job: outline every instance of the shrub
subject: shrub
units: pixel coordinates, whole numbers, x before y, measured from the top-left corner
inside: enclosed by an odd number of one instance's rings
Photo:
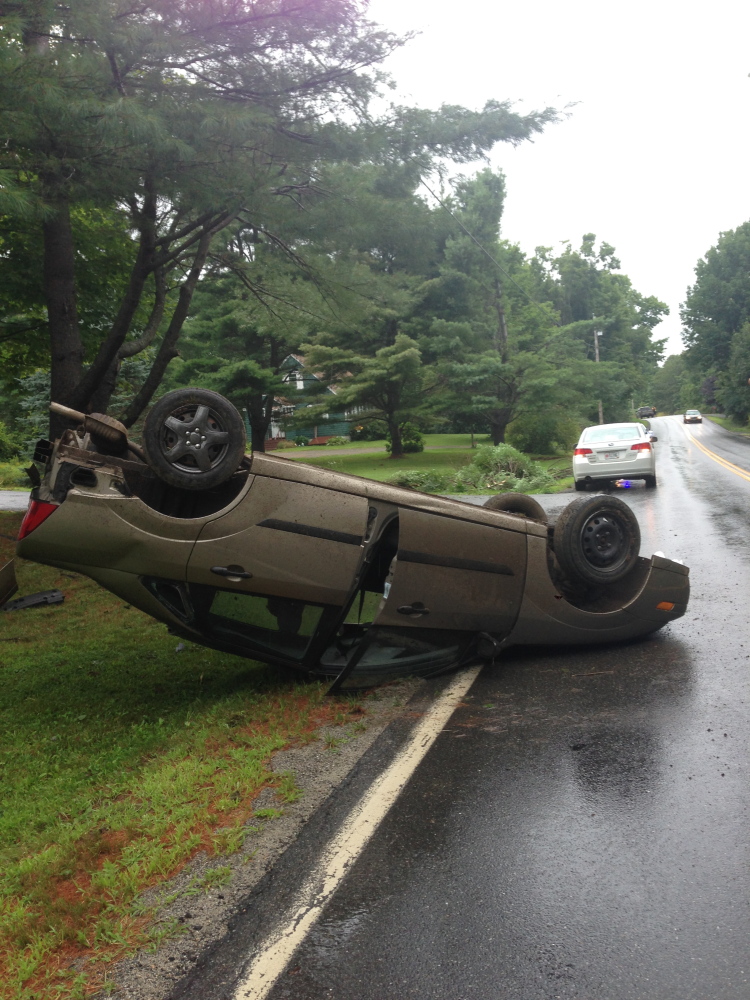
[[[402,431],[402,445],[404,453],[417,453],[424,451],[424,441],[423,436],[417,427],[412,424],[406,423]],[[392,449],[391,437],[388,433],[386,436],[386,451],[390,453]]]
[[[376,421],[367,424],[352,426],[350,430],[350,441],[364,441],[379,440],[383,438],[385,434],[385,428],[380,422]]]
[[[431,493],[460,493],[471,491],[537,493],[555,492],[556,487],[556,477],[541,465],[509,445],[481,446],[470,464],[454,472],[444,472],[431,469],[403,471],[389,478],[388,482],[392,484]]]
[[[509,425],[507,435],[508,443],[526,453],[541,455],[549,455],[559,452],[571,452],[580,436],[580,425],[572,417],[557,415],[553,413],[543,414],[534,413],[521,415]]]
[[[340,446],[348,444],[350,439],[347,436],[338,435],[330,438],[326,443],[327,446]]]
[[[427,469],[421,470],[406,471],[398,473],[387,480],[390,484],[430,493],[438,493],[455,491],[455,478],[453,474],[440,472],[436,470]]]
[[[297,447],[297,443],[293,440],[287,439],[283,439],[276,445],[276,450],[284,449],[288,449]]]
[[[7,426],[0,420],[0,462],[9,462],[18,457],[23,449],[24,441],[17,436],[13,434]]]
[[[7,489],[19,487],[30,487],[30,482],[23,466],[19,464],[10,462],[0,462],[0,489]]]

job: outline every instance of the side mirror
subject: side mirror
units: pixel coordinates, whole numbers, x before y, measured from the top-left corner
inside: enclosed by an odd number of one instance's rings
[[[657,436],[652,434],[651,436],[650,434],[650,439],[652,443],[658,442],[658,438]]]

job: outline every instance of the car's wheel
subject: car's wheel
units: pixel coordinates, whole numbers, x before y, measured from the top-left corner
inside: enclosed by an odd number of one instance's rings
[[[509,493],[503,493],[491,497],[482,505],[486,508],[524,516],[542,523],[547,524],[547,516],[543,507],[531,497],[523,494]]]
[[[640,532],[637,520],[629,506],[616,497],[599,495],[573,500],[560,514],[555,525],[553,542],[555,555],[563,572],[572,580],[588,584],[600,584],[614,582],[625,576],[636,564],[640,546]]]
[[[581,492],[585,492],[587,488],[587,484],[584,480],[580,480],[575,482],[574,486],[576,491]]]
[[[222,396],[209,390],[187,388],[169,392],[154,404],[145,421],[142,439],[144,452],[149,465],[159,478],[170,485],[190,490],[205,490],[223,483],[235,472],[244,455],[246,440],[243,420],[236,408]]]
[[[656,488],[657,484],[657,478],[655,474],[651,475],[644,476],[644,479],[646,488]]]

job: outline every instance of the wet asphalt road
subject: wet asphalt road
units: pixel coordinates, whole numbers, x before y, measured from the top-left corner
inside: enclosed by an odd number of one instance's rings
[[[750,442],[739,441],[710,424],[684,429],[679,418],[657,418],[659,489],[619,492],[639,514],[644,555],[658,549],[689,562],[693,592],[687,615],[652,638],[616,647],[580,650],[510,650],[496,666],[484,670],[275,988],[270,1000],[421,998],[427,1000],[744,1000],[750,999],[750,813],[748,809],[750,530],[750,482],[713,462],[689,437],[750,471]],[[396,726],[314,821],[245,907],[226,943],[177,995],[205,1000],[231,996],[243,962],[266,932],[341,817],[401,738]],[[558,496],[540,498],[550,510],[562,505]]]
[[[659,488],[655,492],[636,487],[620,494],[635,508],[641,524],[644,553],[659,549],[691,565],[692,596],[687,615],[652,638],[628,645],[580,651],[509,651],[494,668],[486,668],[270,996],[274,1000],[419,998],[545,1000],[746,1000],[750,995],[750,895],[747,743],[750,727],[748,600],[750,596],[750,483],[718,465],[691,443],[689,436],[750,471],[750,446],[707,424],[686,429],[676,417],[652,421],[658,435]],[[250,902],[226,947],[182,995],[193,997],[229,996],[238,966],[279,910],[357,788],[346,788]],[[561,497],[544,497],[549,510],[560,506]],[[378,769],[373,758],[362,769]]]

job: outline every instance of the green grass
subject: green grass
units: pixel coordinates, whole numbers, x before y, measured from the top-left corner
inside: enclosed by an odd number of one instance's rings
[[[0,998],[83,998],[102,982],[107,962],[158,939],[149,914],[137,904],[141,892],[177,873],[199,850],[218,856],[238,850],[247,834],[255,797],[262,788],[274,785],[282,803],[300,795],[291,776],[272,773],[268,761],[275,750],[312,739],[320,727],[361,718],[362,708],[347,700],[325,699],[325,686],[282,678],[276,669],[184,642],[183,651],[166,629],[83,577],[18,560],[20,595],[58,587],[66,595],[64,604],[0,614],[0,890]],[[0,513],[0,563],[11,556],[21,514]]]
[[[433,469],[440,472],[450,472],[470,463],[475,452],[470,446],[470,435],[424,435],[428,446],[438,439],[447,445],[439,449],[407,454],[402,459],[392,459],[385,451],[361,454],[336,454],[325,456],[325,447],[292,449],[281,451],[283,457],[305,462],[309,464],[382,482],[388,480],[398,472]],[[558,471],[570,468],[570,457],[544,457],[536,459],[545,467]],[[572,484],[572,476],[560,480],[560,490]],[[486,443],[486,439],[477,439],[478,443]]]
[[[457,469],[471,461],[471,449],[454,449],[424,451],[407,455],[400,459],[393,459],[385,452],[346,455],[342,454],[326,456],[322,454],[310,454],[318,449],[300,449],[301,454],[296,451],[284,451],[282,455],[313,465],[384,482],[398,471],[435,468],[444,471]]]
[[[714,415],[703,414],[704,419],[708,419],[718,424],[725,429],[732,432],[750,436],[750,426],[738,424],[726,417],[721,417]]]
[[[386,443],[385,439],[371,441],[359,440],[351,441],[343,445],[337,445],[330,448],[326,445],[306,446],[295,449],[283,449],[282,452],[285,457],[293,457],[304,460],[304,453],[318,454],[335,449],[359,449],[366,448],[381,452],[387,457],[385,449]],[[471,434],[449,434],[424,434],[425,448],[456,448],[471,449]],[[484,436],[475,436],[475,443],[489,443],[490,439]]]

